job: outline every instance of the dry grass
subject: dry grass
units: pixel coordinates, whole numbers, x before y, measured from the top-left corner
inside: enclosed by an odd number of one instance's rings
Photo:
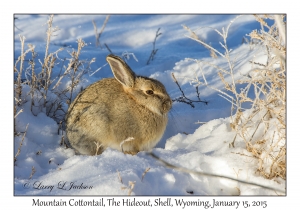
[[[262,24],[262,30],[258,31],[253,31],[250,35],[251,39],[257,39],[265,46],[268,57],[266,64],[255,66],[250,72],[247,78],[243,79],[237,82],[248,86],[241,92],[237,94],[241,102],[251,101],[252,105],[251,113],[246,115],[242,113],[241,116],[236,115],[232,125],[240,137],[245,141],[247,150],[253,154],[258,160],[258,166],[257,171],[266,178],[271,179],[275,177],[280,177],[286,180],[286,103],[286,80],[285,55],[286,51],[285,42],[285,37],[282,37],[277,24],[276,20],[273,26],[268,26],[266,19],[275,19],[275,17],[279,17],[283,24],[283,20],[284,16],[256,16],[256,19]],[[255,98],[253,99],[249,98],[246,93],[249,92],[250,87],[254,88]],[[254,131],[248,128],[255,128]],[[257,132],[259,128],[262,132]]]
[[[278,177],[286,180],[286,79],[286,61],[285,56],[286,52],[285,37],[285,15],[255,15],[256,19],[261,25],[261,30],[255,30],[250,33],[251,43],[255,43],[259,47],[263,47],[267,55],[267,59],[266,63],[261,63],[254,61],[249,61],[253,64],[250,72],[239,80],[234,78],[234,72],[237,71],[234,61],[230,56],[230,51],[227,46],[226,41],[229,29],[234,20],[230,22],[226,29],[222,28],[222,32],[214,29],[223,39],[221,45],[224,49],[224,53],[215,49],[203,41],[197,38],[192,30],[187,27],[184,28],[191,34],[189,37],[201,44],[211,51],[227,60],[228,69],[221,68],[214,64],[196,60],[202,73],[202,83],[197,77],[192,81],[198,85],[204,85],[219,92],[221,97],[232,103],[231,124],[231,128],[236,132],[236,136],[231,143],[230,146],[234,147],[236,138],[240,138],[244,140],[246,149],[257,161],[257,172],[269,180]],[[226,91],[231,93],[230,95],[223,91],[210,86],[206,80],[202,65],[208,65],[214,67],[217,71]],[[243,108],[245,103],[251,104],[251,108],[247,111]],[[255,97],[248,96],[254,92]],[[242,84],[244,88],[236,88]],[[274,22],[270,27],[267,23]]]

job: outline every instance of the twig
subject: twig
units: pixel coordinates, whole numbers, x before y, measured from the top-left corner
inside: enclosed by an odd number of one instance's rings
[[[138,62],[138,60],[135,55],[134,53],[130,53],[126,51],[122,53],[122,58],[126,60],[129,60],[130,58],[131,55],[135,61]]]
[[[257,125],[255,130],[252,135],[249,141],[250,142],[251,142],[259,126],[262,122],[264,119],[264,117],[270,112],[267,111],[263,117],[261,119]]]
[[[18,111],[19,112],[15,114],[14,118],[16,118],[19,114],[23,112],[23,109],[21,109]]]
[[[212,51],[216,52],[218,54],[222,57],[225,58],[225,55],[224,55],[214,48],[202,41],[198,39],[196,39],[192,37],[185,35],[187,37],[195,41],[200,43],[201,44],[205,47]]]
[[[36,171],[34,166],[32,166],[32,169],[29,179],[31,179],[33,175],[34,175]]]
[[[119,181],[123,184],[122,178],[119,171],[117,169]]]
[[[15,25],[15,23],[14,23],[14,27],[20,31],[23,32],[21,29],[18,28],[18,27]],[[18,17],[14,17],[14,20],[17,20],[18,19]],[[15,21],[14,21],[15,22]]]
[[[98,72],[100,70],[107,65],[109,64],[107,63],[105,64],[94,71],[95,72],[89,73],[89,76],[91,76]]]
[[[159,30],[157,30],[155,38],[153,42],[153,48],[150,55],[148,60],[146,64],[147,66],[150,62],[150,60],[154,60],[154,57],[158,50],[159,49],[155,49],[156,39],[163,33],[159,33],[160,28],[157,29]]]
[[[182,25],[182,27],[186,30],[190,32],[192,38],[197,39],[195,40],[199,40],[204,43],[197,35],[197,34],[188,27],[186,25]],[[203,44],[203,46],[209,50],[210,52],[211,57],[216,58],[217,58],[217,56],[214,50],[213,50],[206,45]],[[221,33],[217,30],[214,31],[216,31],[220,34]]]
[[[60,146],[66,145],[65,146],[67,149],[68,147],[65,141],[64,135],[63,134],[60,142]]]
[[[285,193],[285,191],[271,187],[251,182],[249,182],[226,176],[213,174],[212,173],[202,172],[195,171],[181,167],[176,166],[162,159],[153,153],[151,152],[146,153],[146,154],[152,157],[160,162],[167,167],[173,169],[186,173],[202,176],[208,176],[213,177],[222,178],[230,180],[239,182],[245,184],[256,186],[280,192]]]
[[[109,19],[110,15],[107,15],[105,20],[99,33],[97,31],[97,27],[95,22],[94,21],[93,19],[92,21],[94,28],[95,35],[96,39],[96,46],[100,46],[102,49],[102,47],[99,40],[101,35],[102,34],[107,23]]]
[[[126,141],[127,142],[134,140],[134,138],[132,137],[128,137],[128,138],[124,140],[120,143],[120,147],[123,153],[124,153],[123,149],[123,145]]]
[[[96,48],[99,44],[100,46],[99,39],[99,35],[97,31],[97,26],[94,20],[92,20],[92,21],[94,28],[95,35],[96,41]]]
[[[146,174],[150,169],[150,167],[146,169],[142,175],[141,181],[143,181],[144,177]]]
[[[26,125],[25,131],[23,135],[22,139],[18,148],[17,154],[15,155],[14,160],[14,164],[17,160],[18,155],[19,157],[21,150],[21,146],[22,148],[23,144],[27,131],[29,123]]]
[[[129,181],[129,188],[128,195],[132,195],[131,194],[134,188],[136,181],[131,182],[133,181]]]
[[[96,150],[95,155],[98,155],[98,152],[99,150],[102,146],[103,145],[98,142],[94,142],[96,146]]]
[[[113,53],[106,43],[104,43],[104,44],[109,52],[112,54],[113,54]]]
[[[128,195],[132,195],[131,194],[134,188],[136,181],[129,181],[128,184],[129,185],[125,187],[121,187],[122,190],[128,189]],[[124,183],[122,182],[121,182],[122,184]]]
[[[174,73],[171,74],[174,81],[177,85],[182,94],[183,95],[177,98],[171,100],[174,102],[175,101],[184,103],[188,104],[193,108],[195,107],[193,103],[194,102],[201,102],[206,104],[207,105],[208,103],[209,102],[200,100],[200,92],[199,94],[198,86],[196,86],[196,89],[197,97],[199,100],[195,101],[196,100],[192,100],[186,97],[177,80],[175,76],[174,77]]]

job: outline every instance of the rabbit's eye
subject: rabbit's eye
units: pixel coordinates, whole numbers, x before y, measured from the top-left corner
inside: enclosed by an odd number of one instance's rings
[[[146,93],[149,95],[151,95],[155,93],[151,90],[147,90]]]

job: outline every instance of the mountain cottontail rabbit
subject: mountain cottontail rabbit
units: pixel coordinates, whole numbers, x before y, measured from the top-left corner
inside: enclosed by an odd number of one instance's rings
[[[120,57],[113,55],[108,55],[106,59],[111,68],[115,78],[109,78],[103,79],[89,86],[78,95],[70,106],[68,112],[66,121],[67,127],[67,136],[72,147],[82,154],[93,155],[99,154],[108,147],[116,149],[125,153],[134,154],[140,151],[152,149],[158,142],[161,138],[166,128],[168,111],[171,109],[172,102],[163,84],[154,79],[136,75],[124,61]]]

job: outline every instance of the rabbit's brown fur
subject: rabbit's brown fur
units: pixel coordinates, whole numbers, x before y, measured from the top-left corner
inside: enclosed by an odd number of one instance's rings
[[[69,108],[67,116],[67,136],[70,143],[79,153],[90,155],[100,154],[107,147],[113,148],[122,151],[126,153],[135,154],[140,151],[149,150],[153,148],[161,138],[167,125],[167,116],[172,104],[172,102],[162,83],[153,79],[139,76],[135,76],[134,72],[130,68],[121,58],[113,55],[108,55],[107,60],[110,65],[115,77],[101,80],[89,86],[79,94]],[[135,139],[128,141],[123,141],[131,137]],[[102,146],[97,150],[97,144]]]

